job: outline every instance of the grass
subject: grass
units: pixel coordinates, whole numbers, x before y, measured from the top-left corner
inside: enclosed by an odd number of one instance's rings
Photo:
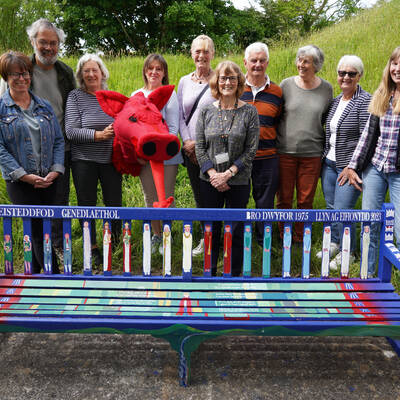
[[[393,0],[373,9],[363,11],[358,15],[310,36],[300,42],[275,46],[270,49],[270,63],[267,71],[272,80],[277,83],[289,76],[296,74],[294,60],[298,47],[312,43],[322,48],[325,54],[325,64],[319,75],[333,84],[336,95],[340,92],[336,82],[336,65],[342,55],[349,54],[356,54],[364,61],[365,73],[361,81],[363,88],[372,93],[378,86],[383,69],[393,49],[399,45],[400,25],[393,22],[393,16],[400,15],[400,0]],[[111,75],[108,83],[109,89],[120,92],[128,97],[136,89],[143,86],[142,71],[144,57],[118,57],[104,59]],[[168,63],[170,83],[178,86],[180,77],[193,71],[193,60],[185,55],[168,55],[164,55]],[[139,180],[132,177],[123,177],[123,207],[144,207],[144,202]],[[188,178],[185,169],[181,166],[178,173],[175,195],[176,207],[195,207]],[[174,239],[173,244],[173,272],[179,274],[181,267],[181,237],[182,228],[181,223],[174,223],[172,231]],[[82,264],[82,242],[79,224],[74,220],[73,230],[75,263],[77,272]],[[319,250],[321,245],[321,236],[317,233],[322,231],[322,226],[314,226],[312,262],[311,271],[314,276],[320,275],[320,263],[315,257],[315,252]],[[141,224],[137,221],[133,225],[133,237],[138,237],[133,250],[133,262],[138,274],[141,260]],[[278,276],[281,272],[281,245],[278,240],[275,229],[273,245],[274,265],[276,266],[273,271]],[[301,250],[293,249],[293,275],[300,275]],[[261,251],[255,244],[253,248],[254,270],[260,274]],[[314,202],[314,208],[325,208],[325,202],[319,183]],[[2,204],[9,203],[3,181],[0,181],[0,200]],[[243,54],[231,54],[225,57],[236,62],[239,66],[243,66]],[[120,248],[114,255],[114,265],[121,265],[122,251]],[[78,58],[66,58],[62,60],[75,69]],[[16,243],[15,250],[17,260],[23,259],[20,243]],[[161,256],[156,255],[153,260],[153,265],[158,271],[162,261]],[[194,259],[194,273],[201,273],[201,260]],[[395,271],[394,282],[398,290],[400,289],[400,274]],[[76,205],[76,194],[71,183],[71,205]],[[195,226],[195,243],[201,234],[198,222]],[[354,264],[351,270],[352,276],[357,276],[358,265]],[[223,59],[218,57],[212,61],[213,68]],[[99,205],[103,205],[99,188]],[[248,208],[254,207],[254,202],[250,200]],[[98,228],[98,243],[102,242]],[[15,228],[21,230],[19,221]],[[358,201],[357,208],[361,207]]]

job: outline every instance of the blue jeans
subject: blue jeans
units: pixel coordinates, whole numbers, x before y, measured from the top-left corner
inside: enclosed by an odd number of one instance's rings
[[[327,209],[353,209],[361,192],[356,189],[347,183],[343,186],[339,186],[337,179],[343,168],[336,167],[336,163],[326,158],[323,162],[321,180],[323,193],[325,198]],[[331,241],[337,244],[341,244],[343,232],[343,223],[333,223],[331,229]],[[354,252],[356,248],[356,228],[355,224],[352,224],[351,229],[351,252]]]
[[[397,242],[400,243],[399,239],[400,237],[400,173],[395,172],[391,173],[386,173],[379,171],[371,164],[362,173],[363,187],[362,209],[381,209],[383,203],[384,203],[387,191],[389,188],[390,199],[394,206],[395,210],[395,233]],[[378,246],[380,230],[380,223],[371,223],[370,244],[368,259],[368,274],[374,274],[378,252]]]

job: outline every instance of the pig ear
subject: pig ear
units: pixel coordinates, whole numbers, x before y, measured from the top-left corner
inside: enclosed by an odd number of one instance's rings
[[[121,111],[125,103],[129,98],[117,92],[105,90],[96,91],[96,96],[99,103],[103,111],[111,117],[115,118],[117,114]]]
[[[158,88],[151,93],[148,97],[149,101],[150,101],[154,104],[155,104],[158,109],[161,110],[169,100],[174,89],[174,85],[166,85]]]

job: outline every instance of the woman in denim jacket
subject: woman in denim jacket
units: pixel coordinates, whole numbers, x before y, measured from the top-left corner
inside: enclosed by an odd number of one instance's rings
[[[49,103],[35,96],[29,90],[33,65],[29,58],[22,53],[10,51],[0,56],[0,74],[10,87],[0,100],[0,169],[5,180],[8,194],[13,204],[28,205],[52,205],[55,198],[55,181],[64,171],[64,142],[60,127]],[[39,273],[43,267],[43,242],[42,219],[32,218],[32,273]],[[52,258],[53,272],[59,272],[54,252]]]

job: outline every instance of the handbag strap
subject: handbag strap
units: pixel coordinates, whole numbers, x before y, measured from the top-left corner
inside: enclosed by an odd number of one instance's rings
[[[194,113],[197,108],[199,102],[201,98],[204,94],[207,89],[209,88],[209,84],[207,82],[207,84],[203,89],[196,99],[195,103],[194,104],[188,117],[185,122],[188,127],[188,125]]]

